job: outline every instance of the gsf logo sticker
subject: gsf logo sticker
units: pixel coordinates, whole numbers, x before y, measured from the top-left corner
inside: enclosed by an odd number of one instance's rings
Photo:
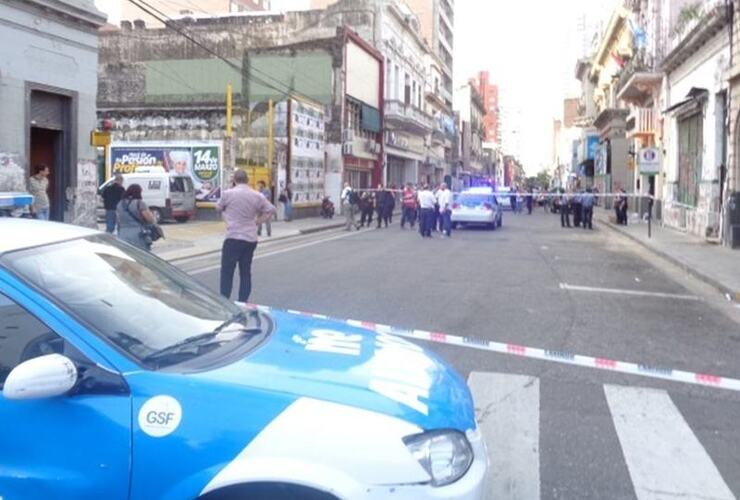
[[[139,412],[138,419],[139,427],[148,435],[154,437],[163,437],[175,431],[181,422],[182,414],[182,410],[181,406],[177,400],[170,396],[164,395],[159,395],[152,398],[145,402]]]

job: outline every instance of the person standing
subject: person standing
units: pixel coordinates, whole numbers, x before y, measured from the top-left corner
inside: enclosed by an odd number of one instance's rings
[[[582,211],[583,211],[582,218],[582,225],[585,230],[587,228],[591,230],[593,229],[592,225],[593,209],[595,198],[592,192],[591,188],[587,188],[585,193],[583,193],[581,197]]]
[[[525,195],[525,200],[528,213],[528,216],[532,214],[534,200],[532,190],[533,192],[533,188],[530,186],[527,191],[528,191]]]
[[[139,184],[133,183],[125,191],[123,196],[117,207],[116,212],[118,223],[118,238],[141,249],[149,251],[151,248],[151,241],[147,241],[142,233],[143,227],[149,224],[154,224],[156,221],[154,216],[146,204],[142,199],[142,188]]]
[[[442,232],[447,238],[451,237],[452,223],[451,224],[452,204],[452,194],[445,183],[442,183],[437,194],[437,203],[439,207],[440,221],[441,221],[440,226]]]
[[[375,204],[377,220],[377,225],[376,229],[380,229],[384,218],[386,207],[386,202],[385,191],[383,185],[379,184],[375,193],[376,200]],[[386,226],[387,228],[387,221]]]
[[[510,196],[510,204],[512,211],[513,214],[517,213],[517,191],[516,187],[512,187],[511,189]]]
[[[361,218],[360,227],[365,227],[365,224],[369,228],[372,224],[373,219],[374,203],[374,198],[372,193],[366,191],[361,194],[360,201]]]
[[[431,238],[432,236],[432,228],[436,199],[434,195],[427,185],[424,185],[418,194],[418,198],[420,210],[420,230],[421,236]]]
[[[226,236],[222,248],[220,282],[220,293],[227,298],[231,297],[234,275],[237,263],[239,267],[239,283],[238,302],[247,302],[251,292],[251,268],[254,252],[257,246],[257,225],[265,221],[276,213],[275,207],[260,193],[247,185],[248,179],[247,173],[242,170],[236,170],[233,177],[234,187],[225,191],[216,205],[216,209],[221,213],[226,224]]]
[[[284,220],[289,223],[292,219],[292,206],[293,198],[292,185],[291,183],[287,183],[280,192],[278,201],[283,204],[284,212]]]
[[[272,193],[271,189],[267,187],[264,181],[260,180],[258,183],[258,190],[267,200],[271,202],[272,197]],[[264,224],[266,227],[266,231],[267,237],[271,237],[271,220],[272,216],[268,217],[270,218],[265,219]],[[261,236],[262,233],[263,223],[258,224],[257,236]]]
[[[34,173],[29,179],[29,192],[33,197],[33,201],[31,209],[36,219],[45,220],[49,220],[49,214],[50,202],[48,192],[49,183],[48,178],[50,172],[48,166],[43,164],[34,166]]]
[[[574,227],[578,227],[581,225],[582,209],[581,193],[577,189],[572,198],[571,202],[572,206],[573,220]]]
[[[627,215],[628,211],[628,200],[624,188],[619,188],[619,195],[616,200],[617,224],[626,225],[628,224],[628,219]]]
[[[570,220],[570,195],[568,192],[564,191],[561,196],[560,201],[560,207],[559,207],[561,218],[561,227],[571,227]]]
[[[359,199],[357,193],[354,191],[349,182],[345,182],[344,187],[341,193],[340,197],[342,205],[342,210],[345,216],[345,230],[350,232],[353,226],[359,231],[360,227],[356,222],[356,213],[359,203]]]
[[[392,218],[393,212],[395,208],[395,196],[392,190],[386,189],[384,193],[385,202],[383,212],[383,221],[386,228],[392,223]]]
[[[412,188],[411,183],[407,183],[403,190],[402,199],[401,229],[404,229],[405,222],[408,222],[411,228],[413,229],[416,221],[416,194]]]
[[[123,197],[126,190],[123,186],[124,180],[122,174],[115,174],[114,181],[106,186],[101,193],[103,199],[106,216],[106,232],[112,234],[115,232],[117,223],[117,208],[119,203]]]

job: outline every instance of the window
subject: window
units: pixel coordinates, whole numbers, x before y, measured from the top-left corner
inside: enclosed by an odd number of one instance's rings
[[[64,341],[47,327],[24,309],[4,295],[0,294],[0,387],[2,387],[8,375],[13,368],[22,362],[47,354],[64,352]]]
[[[702,135],[702,113],[697,113],[681,119],[678,123],[679,148],[678,163],[678,178],[677,201],[695,208],[698,198],[698,193],[702,169],[702,152],[703,148]]]
[[[411,84],[409,75],[405,75],[404,82],[404,103],[407,105],[411,104]]]

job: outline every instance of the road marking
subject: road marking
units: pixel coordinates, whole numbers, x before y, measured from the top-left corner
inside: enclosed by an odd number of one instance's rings
[[[590,292],[626,295],[648,297],[655,297],[696,301],[702,300],[699,297],[691,295],[666,293],[660,292],[652,292],[635,290],[606,288],[571,285],[566,283],[560,283],[559,285],[560,289],[572,291]]]
[[[604,391],[638,500],[655,500],[671,498],[696,498],[722,500],[735,498],[711,459],[666,392],[661,390],[611,385],[604,385]]]
[[[272,256],[308,247],[327,242],[345,238],[364,233],[360,231],[356,231],[354,232],[349,232],[329,238],[317,240],[270,252],[254,255],[253,261]],[[202,274],[216,270],[221,270],[221,264],[217,264],[197,269],[192,271],[188,271],[188,274],[195,275]]]
[[[488,493],[488,498],[515,500],[536,500],[540,498],[539,445],[539,426],[540,406],[539,379],[535,377],[518,375],[482,372],[470,372],[468,382],[475,404],[478,423],[488,448],[491,463]]]

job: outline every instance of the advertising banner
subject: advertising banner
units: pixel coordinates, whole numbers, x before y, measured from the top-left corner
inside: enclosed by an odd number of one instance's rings
[[[599,135],[588,135],[586,139],[586,160],[594,160],[596,155],[596,151],[599,146]]]
[[[325,185],[325,117],[323,107],[319,105],[295,99],[291,99],[290,116],[291,124],[288,142],[290,149],[290,162],[289,169],[294,192],[294,203],[298,206],[319,206],[326,192]]]
[[[143,142],[139,143],[119,142],[112,143],[110,147],[108,175],[133,173],[142,168],[160,167],[172,174],[188,175],[192,178],[197,201],[201,207],[217,201],[220,197],[222,182],[222,143],[217,141],[195,142],[186,142],[165,141],[161,142]]]

